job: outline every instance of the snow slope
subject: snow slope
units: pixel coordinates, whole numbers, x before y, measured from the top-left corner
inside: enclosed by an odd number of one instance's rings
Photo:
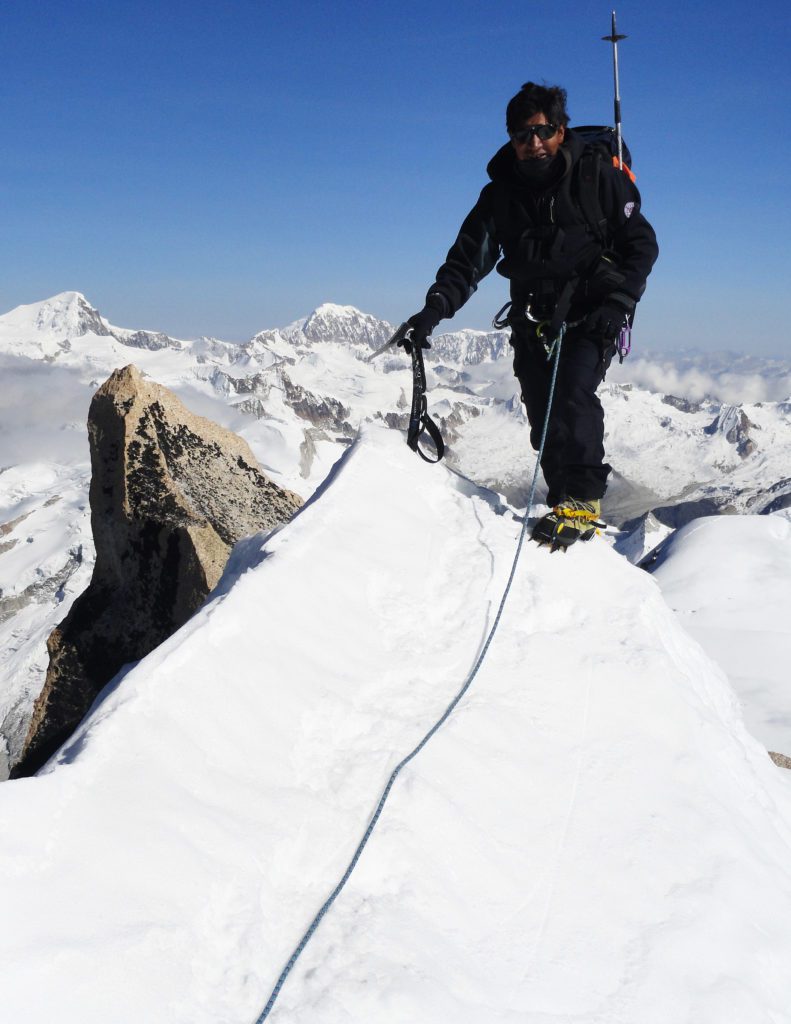
[[[183,629],[118,682],[47,771],[38,777],[0,785],[0,903],[4,913],[0,957],[4,1020],[31,1024],[226,1024],[255,1021],[283,964],[350,859],[392,767],[409,751],[460,688],[489,625],[511,565],[519,524],[494,496],[414,457],[396,433],[369,427],[316,496],[287,527],[241,546],[220,592]],[[791,791],[787,778],[745,730],[724,675],[679,626],[654,581],[599,540],[560,556],[526,545],[502,623],[481,672],[451,719],[403,773],[355,873],[285,985],[269,1021],[293,1024],[461,1024],[787,1024],[791,1019]]]
[[[741,699],[748,729],[771,750],[787,754],[791,749],[791,515],[790,511],[766,516],[729,516],[700,518],[673,535],[664,547],[654,573],[666,599],[688,631],[725,672]]]
[[[16,761],[28,731],[31,709],[42,688],[48,666],[47,637],[66,614],[73,600],[89,586],[93,563],[93,545],[87,496],[91,470],[43,462],[22,464],[0,473],[0,674],[0,779],[7,779],[9,763]]]

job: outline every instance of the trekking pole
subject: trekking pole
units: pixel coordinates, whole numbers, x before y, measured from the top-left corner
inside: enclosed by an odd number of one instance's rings
[[[627,35],[617,34],[616,27],[616,14],[613,9],[611,20],[611,34],[600,38],[612,43],[613,51],[614,85],[614,110],[619,168],[623,171],[623,158],[619,80],[618,51],[618,41],[626,39]]]

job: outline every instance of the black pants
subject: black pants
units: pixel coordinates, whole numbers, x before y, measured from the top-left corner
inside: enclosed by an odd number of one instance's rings
[[[604,413],[596,391],[603,380],[616,348],[573,328],[563,338],[555,391],[541,466],[548,488],[547,503],[554,506],[567,496],[584,501],[603,497],[611,466],[604,462]],[[513,330],[511,343],[514,348],[514,373],[519,381],[531,429],[530,436],[532,447],[538,451],[545,417],[551,379],[552,367],[543,344],[529,323]]]

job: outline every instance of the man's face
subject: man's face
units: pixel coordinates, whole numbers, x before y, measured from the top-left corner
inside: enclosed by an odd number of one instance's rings
[[[564,126],[559,126],[550,138],[542,140],[533,132],[524,142],[512,137],[511,142],[518,160],[537,159],[552,159],[556,154],[565,137],[565,130]],[[542,113],[536,113],[522,123],[519,131],[527,131],[531,126],[548,124],[546,116]]]

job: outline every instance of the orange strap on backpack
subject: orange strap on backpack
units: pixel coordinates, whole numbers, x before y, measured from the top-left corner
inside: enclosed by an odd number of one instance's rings
[[[630,178],[633,184],[636,180],[636,176],[628,166],[624,162],[619,168]],[[619,163],[618,157],[614,155],[612,159],[613,166],[617,168],[619,167]]]

